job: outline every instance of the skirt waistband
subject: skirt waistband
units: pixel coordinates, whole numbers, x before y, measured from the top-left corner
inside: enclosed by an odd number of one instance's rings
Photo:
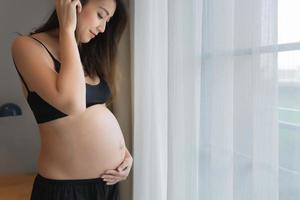
[[[100,183],[105,184],[105,182],[102,178],[98,177],[100,178],[83,179],[52,179],[44,177],[38,173],[36,176],[36,181],[44,183],[55,184],[81,184],[85,183],[87,184],[96,183]]]

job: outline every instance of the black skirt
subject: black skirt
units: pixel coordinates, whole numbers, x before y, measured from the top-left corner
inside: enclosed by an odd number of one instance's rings
[[[31,200],[120,200],[119,191],[119,183],[112,185],[106,185],[106,183],[102,178],[86,179],[60,180],[50,179],[44,177],[39,174],[37,174],[34,181],[32,190],[31,195]]]

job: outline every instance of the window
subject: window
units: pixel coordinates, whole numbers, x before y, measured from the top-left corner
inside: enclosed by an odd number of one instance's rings
[[[299,193],[300,177],[300,25],[300,1],[290,0],[278,0],[278,43],[279,47],[285,47],[284,50],[278,52],[278,102],[279,106],[278,110],[279,124],[279,159],[280,171],[279,175],[280,183],[280,199],[288,200],[297,199],[299,196],[296,191]]]

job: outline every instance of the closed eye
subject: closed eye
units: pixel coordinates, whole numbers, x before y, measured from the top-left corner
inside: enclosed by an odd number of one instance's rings
[[[98,12],[98,16],[100,19],[104,19],[103,18]],[[108,23],[110,19],[110,18],[105,22]]]
[[[98,12],[98,16],[100,19],[104,19],[103,18]]]

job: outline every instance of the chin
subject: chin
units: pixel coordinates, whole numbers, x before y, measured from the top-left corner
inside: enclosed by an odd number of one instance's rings
[[[86,37],[88,38],[81,39],[80,42],[81,43],[86,43],[90,42],[92,38]]]
[[[82,43],[87,43],[91,41],[91,39],[88,39],[81,42]]]
[[[90,37],[86,37],[78,34],[77,36],[78,38],[77,37],[77,42],[82,43],[87,43],[92,39]]]

